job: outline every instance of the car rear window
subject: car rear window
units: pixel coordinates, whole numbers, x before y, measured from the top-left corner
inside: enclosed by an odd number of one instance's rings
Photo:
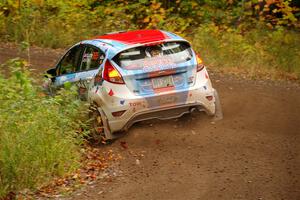
[[[122,68],[129,70],[133,70],[142,69],[156,65],[162,65],[160,66],[169,65],[173,65],[181,63],[188,61],[192,58],[192,54],[190,45],[185,42],[168,42],[157,45],[149,46],[141,46],[129,49],[121,52],[116,56],[112,59]]]

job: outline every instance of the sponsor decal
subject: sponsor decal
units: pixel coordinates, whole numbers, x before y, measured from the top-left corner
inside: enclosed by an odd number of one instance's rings
[[[177,67],[176,63],[174,63],[172,59],[167,57],[153,57],[155,58],[150,58],[142,59],[144,60],[137,63],[133,63],[129,65],[124,67],[124,69],[129,70],[142,70],[145,72],[150,72],[154,71],[170,69],[175,68]]]
[[[169,69],[176,68],[176,64],[170,58],[166,57],[156,57],[155,59],[149,58],[150,59],[145,59],[143,63],[143,71],[148,72],[160,70],[164,70]]]
[[[108,94],[109,96],[113,96],[114,94],[113,90],[111,88]]]
[[[139,102],[131,102],[130,101],[129,106],[132,107],[142,106],[143,102],[141,101]]]
[[[148,107],[145,101],[136,101],[134,102],[129,102],[129,106],[133,108],[133,109],[135,113],[136,109],[147,108],[148,108]]]

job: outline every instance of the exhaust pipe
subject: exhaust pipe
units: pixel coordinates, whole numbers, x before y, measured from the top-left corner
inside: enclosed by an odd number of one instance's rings
[[[190,107],[189,112],[191,113],[195,111],[197,109],[194,107]]]

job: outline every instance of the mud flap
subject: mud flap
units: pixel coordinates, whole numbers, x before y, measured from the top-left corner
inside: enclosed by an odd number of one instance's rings
[[[219,96],[217,90],[214,91],[215,103],[215,113],[213,119],[213,121],[218,121],[223,119],[223,114],[221,105]]]

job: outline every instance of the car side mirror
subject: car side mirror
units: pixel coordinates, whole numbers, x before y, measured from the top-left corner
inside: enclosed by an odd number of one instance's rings
[[[44,77],[52,79],[52,80],[55,79],[56,75],[56,69],[54,68],[47,70],[45,74],[44,73]]]

